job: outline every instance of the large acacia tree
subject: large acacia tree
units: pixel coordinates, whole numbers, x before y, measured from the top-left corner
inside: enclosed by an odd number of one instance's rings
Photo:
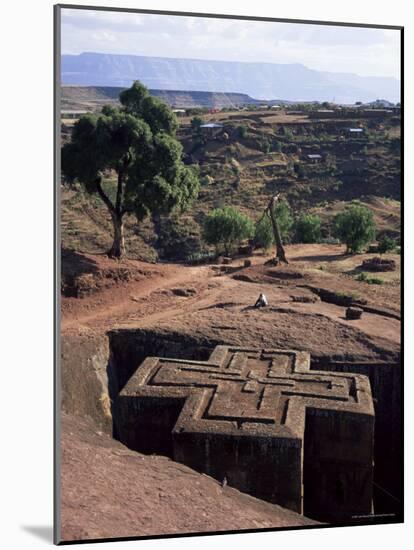
[[[112,246],[108,252],[109,257],[120,258],[125,252],[123,224],[125,214],[135,214],[139,222],[149,214],[166,213],[174,209],[184,210],[197,195],[199,186],[198,178],[194,168],[184,165],[182,161],[182,147],[174,135],[178,126],[176,116],[166,104],[150,95],[147,89],[139,82],[135,82],[130,89],[123,91],[120,95],[121,108],[105,106],[101,113],[82,116],[74,126],[71,141],[62,148],[62,172],[69,181],[76,180],[83,184],[87,192],[98,194],[108,209],[112,220],[114,237]],[[112,173],[116,173],[116,189],[113,194],[106,192],[103,186],[103,179]]]

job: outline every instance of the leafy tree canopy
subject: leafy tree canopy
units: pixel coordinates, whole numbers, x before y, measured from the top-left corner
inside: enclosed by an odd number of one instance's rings
[[[282,239],[287,242],[291,239],[292,228],[294,224],[294,220],[290,206],[287,200],[281,200],[276,204],[275,211],[276,217],[278,221],[280,231]]]
[[[381,253],[385,253],[393,251],[396,247],[397,246],[396,241],[387,235],[384,235],[378,242],[378,251]]]
[[[207,217],[204,224],[203,237],[208,244],[216,245],[217,250],[222,245],[226,254],[230,253],[231,249],[237,244],[253,235],[254,227],[252,220],[246,215],[231,207],[226,207],[213,210]]]
[[[296,241],[303,243],[316,243],[320,241],[321,235],[321,220],[319,216],[310,214],[302,214],[297,220],[295,224],[296,236]]]
[[[150,213],[159,213],[185,209],[197,195],[199,185],[197,172],[193,167],[185,166],[182,161],[182,147],[175,137],[175,132],[178,124],[175,115],[168,106],[158,99],[151,96],[146,88],[136,81],[130,89],[123,91],[120,95],[121,107],[105,106],[101,113],[83,115],[74,126],[71,142],[64,145],[62,149],[62,173],[70,180],[76,179],[83,184],[89,193],[98,193],[110,212],[114,226],[114,245],[110,252],[115,256],[123,255],[122,219],[125,213],[135,213],[139,221]],[[112,172],[117,174],[116,199],[109,197],[102,188],[102,180]]]
[[[267,251],[274,243],[274,235],[270,218],[266,215],[264,215],[256,222],[255,229],[254,239],[255,245]]]
[[[203,119],[197,116],[196,116],[192,118],[191,123],[192,130],[197,134],[199,134],[201,130],[201,126],[203,123]]]
[[[334,228],[337,236],[347,247],[347,253],[356,253],[360,251],[375,238],[375,224],[372,211],[368,208],[355,201],[346,207],[344,211],[335,216],[334,221]]]

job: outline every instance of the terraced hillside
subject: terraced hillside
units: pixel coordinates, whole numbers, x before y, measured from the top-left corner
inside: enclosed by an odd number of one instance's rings
[[[384,233],[399,239],[401,186],[400,177],[400,120],[398,115],[391,112],[373,112],[371,116],[364,116],[355,109],[353,117],[318,118],[317,112],[311,119],[306,112],[279,111],[269,110],[241,110],[225,111],[201,115],[204,120],[219,123],[220,128],[193,130],[190,116],[181,117],[178,137],[183,146],[185,163],[199,165],[201,186],[199,196],[189,211],[179,217],[149,219],[138,225],[133,217],[126,219],[126,243],[129,257],[147,260],[185,260],[206,249],[201,237],[201,227],[206,215],[214,208],[226,205],[235,206],[255,219],[259,218],[270,196],[277,190],[287,199],[294,213],[315,212],[321,216],[323,223],[323,236],[330,239],[332,217],[350,200],[357,199],[373,209],[379,236]],[[87,196],[76,186],[70,189],[62,188],[62,238],[64,247],[87,253],[105,252],[111,242],[111,225],[108,213],[99,198]],[[70,139],[71,126],[64,122],[62,136],[64,140]],[[114,187],[115,183],[110,173],[105,183],[108,194]]]

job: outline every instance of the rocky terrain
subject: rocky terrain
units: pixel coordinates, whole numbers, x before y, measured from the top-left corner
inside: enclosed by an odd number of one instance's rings
[[[62,414],[61,463],[62,541],[97,539],[117,537],[133,537],[189,533],[213,532],[317,525],[317,523],[284,508],[261,501],[222,484],[211,478],[161,456],[146,456],[130,450],[100,430],[90,421]]]
[[[400,340],[399,271],[379,273],[386,283],[374,286],[355,279],[362,262],[374,255],[344,256],[344,247],[329,245],[287,245],[288,266],[276,268],[264,265],[267,257],[260,254],[251,255],[252,267],[244,267],[244,258],[236,258],[229,265],[216,264],[189,266],[177,264],[149,264],[135,260],[111,261],[102,256],[83,255],[83,263],[72,281],[74,289],[78,277],[83,277],[82,297],[63,296],[61,301],[62,401],[62,531],[64,540],[186,532],[196,532],[310,525],[306,518],[249,497],[165,458],[138,455],[112,440],[112,409],[117,393],[145,357],[152,355],[205,360],[217,344],[309,350],[316,369],[327,362],[344,361],[356,365],[372,364],[381,369],[398,364]],[[362,318],[348,321],[344,312],[351,303],[363,309]],[[260,291],[269,299],[269,306],[261,310],[251,308]],[[64,262],[68,266],[79,265],[79,258],[68,257]],[[399,255],[385,255],[399,264]],[[118,277],[116,271],[129,273],[128,277]],[[96,286],[96,280],[106,284]]]

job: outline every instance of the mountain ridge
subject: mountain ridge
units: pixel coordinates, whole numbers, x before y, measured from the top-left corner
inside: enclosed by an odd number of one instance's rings
[[[218,92],[223,93],[243,93],[260,100],[280,98],[290,101],[334,101],[341,103],[369,102],[381,97],[391,101],[399,101],[400,87],[399,81],[391,77],[372,77],[362,76],[351,73],[337,73],[310,69],[299,63],[291,64],[204,60],[143,56],[119,54],[103,54],[92,52],[85,52],[77,55],[67,54],[62,55],[61,71],[63,84],[84,86],[105,86],[128,87],[135,80],[139,80],[152,89]]]

